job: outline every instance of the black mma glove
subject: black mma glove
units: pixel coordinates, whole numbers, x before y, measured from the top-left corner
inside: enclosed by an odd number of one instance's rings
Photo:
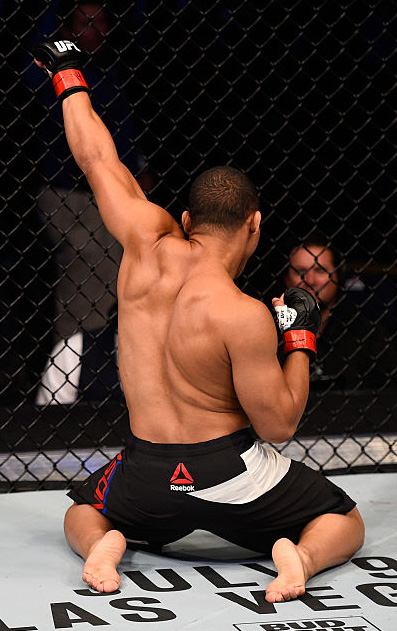
[[[68,40],[59,40],[41,43],[34,49],[34,58],[44,64],[48,72],[53,73],[52,80],[57,97],[61,100],[78,91],[88,91],[88,87],[81,72],[80,67],[82,62],[81,58],[82,54],[80,49],[72,42]]]
[[[284,299],[285,306],[281,306],[275,307],[279,328],[283,334],[284,340],[284,345],[283,350],[285,354],[297,350],[304,350],[312,354],[316,355],[316,337],[321,325],[321,314],[317,302],[311,293],[301,288],[296,287],[285,290]]]

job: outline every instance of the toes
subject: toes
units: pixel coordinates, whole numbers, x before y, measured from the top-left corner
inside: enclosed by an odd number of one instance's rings
[[[279,603],[289,601],[291,598],[288,592],[266,592],[266,601],[270,603]]]
[[[278,602],[277,601],[278,592],[270,592],[266,591],[266,601],[270,603]]]
[[[118,590],[120,586],[120,582],[112,579],[108,580],[106,580],[102,582],[103,591],[107,593],[111,593],[116,591]]]
[[[266,601],[270,603],[280,602],[287,602],[291,600],[295,599],[304,594],[305,590],[304,586],[294,586],[294,587],[283,589],[279,591],[266,591]]]
[[[88,573],[84,573],[83,575],[83,579],[88,585],[90,587],[99,592],[100,592],[104,591],[101,588],[102,582],[97,579],[94,575]]]
[[[89,573],[83,573],[83,580],[92,588],[97,591],[101,593],[110,593],[114,592],[118,590],[120,586],[120,581],[113,579],[105,579],[101,580],[93,575]]]
[[[278,602],[285,602],[289,601],[295,597],[296,596],[292,595],[294,590],[292,589],[290,590],[283,590],[280,594],[281,597],[279,601],[278,599]]]
[[[284,596],[281,592],[266,592],[266,601],[270,603],[274,603],[283,602],[286,600]],[[289,600],[289,598],[286,599]]]

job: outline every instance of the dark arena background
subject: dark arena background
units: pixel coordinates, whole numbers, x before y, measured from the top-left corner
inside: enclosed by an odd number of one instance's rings
[[[190,181],[205,169],[224,163],[247,173],[259,190],[263,220],[260,246],[237,284],[243,290],[271,307],[271,298],[282,293],[291,248],[314,235],[336,251],[336,274],[328,281],[338,285],[333,337],[323,356],[342,356],[342,366],[329,373],[321,368],[313,377],[309,402],[294,439],[277,449],[327,474],[395,471],[397,462],[396,383],[396,66],[396,2],[277,1],[189,0],[118,2],[80,4],[58,0],[3,0],[0,4],[1,121],[0,366],[0,491],[68,488],[116,453],[128,435],[127,412],[117,378],[116,325],[117,318],[116,283],[120,249],[103,228],[92,195],[69,153],[64,136],[60,109],[47,76],[34,65],[32,50],[44,38],[73,39],[85,49],[84,75],[90,86],[93,104],[111,130],[121,158],[137,177],[150,199],[166,208],[178,221],[187,205]]]

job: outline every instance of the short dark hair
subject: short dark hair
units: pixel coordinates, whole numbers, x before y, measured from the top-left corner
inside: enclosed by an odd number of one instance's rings
[[[206,225],[226,229],[238,228],[242,226],[251,213],[259,209],[259,199],[253,183],[244,173],[230,166],[218,166],[205,171],[196,178],[191,187],[189,198],[189,211],[193,229],[199,225]]]
[[[68,29],[70,32],[72,29],[74,16],[79,9],[85,16],[87,12],[82,8],[86,5],[96,5],[95,15],[103,12],[109,22],[110,22],[112,17],[108,9],[104,0],[77,0],[63,0],[60,7],[57,10],[62,21],[61,26]]]

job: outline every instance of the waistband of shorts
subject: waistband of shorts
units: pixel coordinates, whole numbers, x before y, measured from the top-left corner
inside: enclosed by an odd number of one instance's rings
[[[134,450],[150,454],[166,456],[174,456],[180,454],[186,456],[190,455],[207,454],[231,448],[240,454],[243,453],[251,447],[257,439],[251,428],[244,428],[231,434],[207,441],[195,443],[155,443],[139,439],[131,433],[126,446],[126,451]]]

